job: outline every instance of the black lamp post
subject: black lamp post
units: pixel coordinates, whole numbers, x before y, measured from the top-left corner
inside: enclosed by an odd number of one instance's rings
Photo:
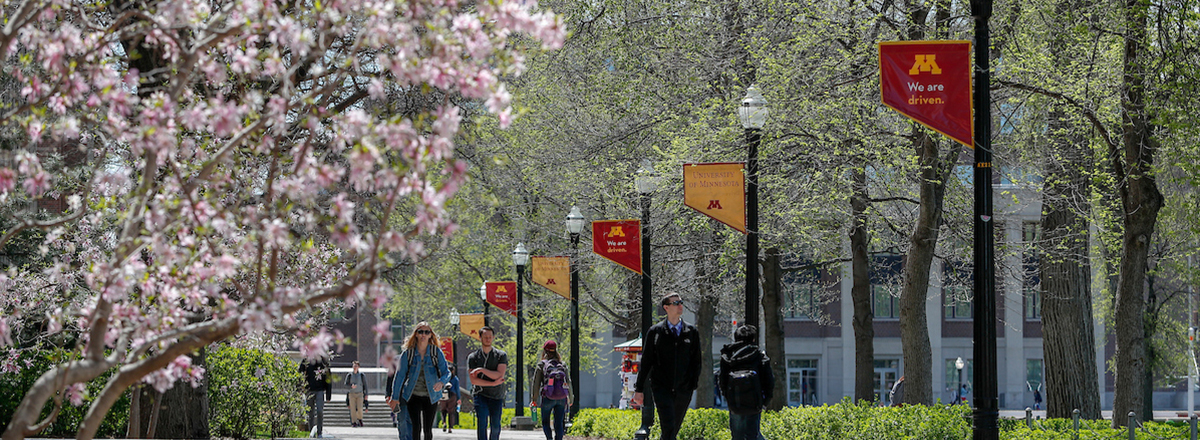
[[[480,288],[480,297],[483,304],[483,312],[484,326],[488,326],[489,304],[487,300],[487,294],[486,281]]]
[[[524,416],[524,379],[524,357],[523,328],[524,324],[523,313],[523,279],[525,267],[529,261],[529,254],[522,243],[518,243],[512,254],[517,276],[516,284],[517,288],[517,346],[516,353],[517,363],[515,405],[515,414],[518,418]]]
[[[963,380],[963,370],[965,366],[965,361],[960,357],[958,357],[955,362],[955,364],[958,374],[958,385],[955,391],[956,401],[954,404],[960,404],[963,396],[961,392],[962,388]]]
[[[452,344],[452,357],[451,361],[454,365],[452,373],[456,376],[458,376],[459,363],[457,357],[459,350],[457,346],[457,334],[459,333],[460,315],[456,308],[452,308],[449,317],[449,321],[452,326],[451,336]],[[452,428],[458,419],[458,412],[455,408],[448,424]],[[456,389],[451,391],[456,395],[460,395],[460,390]],[[445,386],[451,386],[448,382]]]
[[[995,282],[994,277],[994,231],[992,189],[992,170],[990,94],[990,53],[989,20],[992,14],[992,0],[971,0],[971,14],[975,21],[975,39],[974,128],[974,245],[973,260],[975,269],[974,284],[974,349],[974,423],[973,434],[975,440],[998,440],[998,416]]]
[[[653,312],[651,270],[651,254],[649,233],[650,217],[651,194],[656,188],[657,184],[653,165],[648,159],[644,159],[635,179],[635,183],[641,199],[641,224],[642,278],[641,325],[641,336],[644,349],[649,328],[653,325]],[[650,381],[647,379],[643,395],[642,420],[641,427],[635,433],[635,439],[642,440],[649,438],[649,431],[654,422],[654,401]],[[638,374],[642,374],[646,371],[642,368]]]
[[[759,328],[759,299],[760,295],[759,272],[758,181],[758,150],[761,138],[761,131],[770,112],[766,102],[756,85],[751,85],[738,110],[738,115],[744,129],[748,150],[747,162],[746,211],[746,226],[747,230],[745,280],[745,323]]]
[[[572,420],[578,412],[580,402],[579,383],[579,360],[581,349],[579,341],[580,328],[579,317],[579,296],[578,247],[580,235],[584,228],[586,220],[577,207],[573,206],[565,221],[566,228],[569,234],[572,247],[572,254],[570,260],[571,331],[570,377],[572,386],[571,392],[573,397],[570,413]]]

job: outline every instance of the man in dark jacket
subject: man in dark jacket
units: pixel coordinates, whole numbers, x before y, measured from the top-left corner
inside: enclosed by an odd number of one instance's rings
[[[758,440],[762,410],[773,397],[774,380],[768,357],[757,347],[758,333],[755,326],[744,325],[737,328],[734,333],[734,343],[726,344],[721,350],[719,388],[725,396],[729,405],[732,440]]]
[[[668,293],[660,302],[666,312],[667,319],[649,328],[643,343],[641,363],[635,386],[634,404],[641,405],[648,380],[658,414],[661,430],[661,440],[675,440],[683,421],[700,376],[700,336],[695,327],[682,321],[683,301],[678,293]]]
[[[315,428],[315,437],[321,437],[323,430],[323,421],[324,403],[332,398],[331,378],[328,360],[323,357],[315,360],[303,360],[299,368],[299,373],[305,377],[307,403],[308,407],[308,425],[310,430]]]

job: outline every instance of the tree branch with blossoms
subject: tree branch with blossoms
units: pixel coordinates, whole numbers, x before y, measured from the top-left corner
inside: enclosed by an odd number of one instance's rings
[[[99,3],[26,1],[9,7],[0,45],[6,58],[4,74],[20,80],[20,97],[13,95],[0,127],[16,134],[16,170],[0,164],[0,213],[50,197],[74,197],[71,210],[53,220],[20,219],[0,235],[0,250],[33,228],[47,231],[38,246],[40,263],[0,274],[0,346],[23,344],[17,332],[42,332],[40,338],[67,332],[76,357],[45,372],[26,393],[2,439],[13,440],[37,433],[48,422],[36,420],[46,401],[116,369],[92,403],[76,437],[91,439],[114,402],[131,386],[143,381],[161,390],[204,374],[186,356],[207,345],[238,335],[264,334],[276,328],[299,329],[295,343],[308,358],[327,354],[336,337],[299,320],[338,298],[381,306],[390,291],[377,275],[397,264],[419,260],[427,252],[425,240],[441,240],[457,229],[445,212],[446,201],[466,182],[466,168],[453,149],[464,114],[452,102],[473,100],[508,126],[513,114],[503,80],[523,71],[522,50],[511,38],[521,33],[540,40],[544,51],[563,45],[562,19],[528,1],[486,0],[463,6],[452,0],[333,0],[301,7],[286,2],[239,0],[164,1]],[[46,151],[87,150],[87,159],[50,166]],[[393,96],[423,96],[398,113],[388,110]],[[44,277],[53,288],[33,291],[33,283],[9,282]],[[68,186],[71,175],[91,176]]]

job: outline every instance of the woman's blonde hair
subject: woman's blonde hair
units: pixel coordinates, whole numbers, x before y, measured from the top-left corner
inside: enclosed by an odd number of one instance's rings
[[[435,346],[439,343],[439,337],[428,323],[428,322],[423,321],[415,325],[412,332],[405,342],[404,345],[405,350],[413,350],[417,349],[418,339],[417,331],[422,328],[428,328],[431,333],[430,336],[429,343]]]

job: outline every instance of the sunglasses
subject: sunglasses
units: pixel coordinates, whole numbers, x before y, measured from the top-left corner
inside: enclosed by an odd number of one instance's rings
[[[432,331],[431,330],[427,330],[421,329],[422,330],[417,330],[416,333],[420,335],[428,335],[432,334]]]
[[[684,304],[684,301],[680,300],[677,300],[673,301],[669,301],[665,304],[670,305],[680,305]]]

